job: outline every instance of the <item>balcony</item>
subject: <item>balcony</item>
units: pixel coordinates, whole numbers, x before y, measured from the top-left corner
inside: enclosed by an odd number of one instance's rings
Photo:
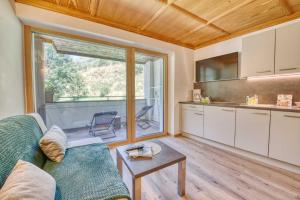
[[[43,106],[41,106],[39,110],[45,121],[48,128],[54,125],[61,127],[66,133],[69,140],[75,140],[93,137],[89,132],[89,130],[92,118],[95,113],[111,111],[117,111],[118,114],[114,123],[115,137],[111,131],[103,131],[95,135],[102,138],[104,142],[109,143],[119,141],[123,141],[127,139],[126,102],[125,98],[117,97],[103,97],[102,100],[92,101],[87,101],[83,98],[79,99],[61,99],[61,101],[51,103],[47,103]],[[160,120],[158,115],[159,111],[159,107],[152,103],[153,107],[144,117],[150,125],[150,127],[142,128],[136,125],[136,137],[140,137],[156,133],[162,132],[162,124],[160,124]],[[145,106],[151,104],[152,99],[136,99],[136,113]]]

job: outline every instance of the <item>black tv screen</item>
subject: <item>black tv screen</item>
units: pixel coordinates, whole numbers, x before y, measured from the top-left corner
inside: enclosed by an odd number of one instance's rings
[[[196,81],[199,82],[204,82],[222,80],[229,80],[238,79],[238,52],[234,52],[236,53],[232,53],[207,59],[203,60],[196,61]]]

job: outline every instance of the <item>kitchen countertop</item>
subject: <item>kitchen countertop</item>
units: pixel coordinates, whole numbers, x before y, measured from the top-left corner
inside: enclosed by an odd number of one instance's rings
[[[230,102],[213,102],[209,104],[204,104],[197,102],[189,101],[185,101],[187,102],[180,102],[178,103],[185,104],[201,105],[210,106],[228,107],[235,108],[240,108],[251,109],[270,110],[278,111],[291,112],[299,112],[300,114],[300,108],[296,107],[297,106],[289,107],[285,107],[268,104],[264,104],[252,105],[241,104]]]

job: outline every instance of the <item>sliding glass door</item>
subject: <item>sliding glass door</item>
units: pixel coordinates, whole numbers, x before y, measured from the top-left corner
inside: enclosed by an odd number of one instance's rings
[[[26,55],[30,55],[30,62],[26,61],[25,72],[25,80],[28,86],[25,91],[26,95],[26,112],[38,112],[44,120],[48,129],[55,124],[65,131],[69,140],[76,140],[96,138],[100,138],[106,143],[117,145],[159,136],[166,133],[166,74],[166,68],[167,64],[166,55],[130,47],[116,45],[100,41],[71,35],[40,31],[25,27],[25,33]]]
[[[62,37],[36,33],[34,35],[34,66],[35,104],[36,110],[43,118],[48,128],[53,125],[57,125],[65,131],[70,140],[74,140],[98,137],[107,143],[127,140],[127,72],[126,49],[102,44],[98,44]]]
[[[135,137],[138,138],[161,134],[164,132],[165,112],[164,114],[165,102],[165,90],[164,92],[165,84],[165,57],[161,55],[153,54],[142,51],[144,52],[135,51],[135,113],[136,111],[135,120]]]

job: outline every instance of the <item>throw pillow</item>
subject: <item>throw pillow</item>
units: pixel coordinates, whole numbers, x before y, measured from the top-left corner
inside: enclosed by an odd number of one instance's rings
[[[3,186],[0,191],[0,200],[24,200],[28,199],[33,200],[54,200],[55,196],[56,187],[56,183],[53,177],[46,172],[39,168],[33,164],[25,161],[19,160],[16,164],[11,173],[6,180]]]
[[[63,130],[56,126],[52,126],[40,140],[39,143],[41,149],[49,159],[56,162],[60,162],[64,157],[67,144],[67,138]]]

